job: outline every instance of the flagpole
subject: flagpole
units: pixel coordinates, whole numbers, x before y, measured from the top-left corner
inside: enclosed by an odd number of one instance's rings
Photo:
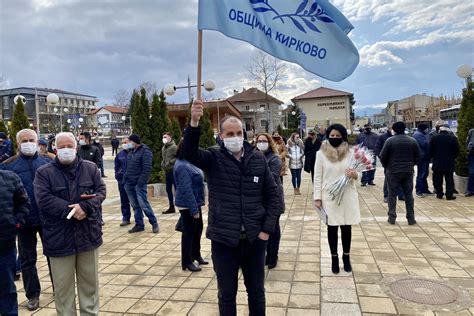
[[[198,30],[198,54],[197,73],[197,99],[200,100],[202,99],[201,89],[202,87],[202,30]]]

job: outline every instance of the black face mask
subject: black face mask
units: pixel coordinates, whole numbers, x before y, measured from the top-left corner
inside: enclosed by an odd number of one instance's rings
[[[342,144],[343,140],[342,138],[328,138],[328,140],[331,146],[336,148],[340,146]]]
[[[365,128],[365,130],[367,133],[371,132],[371,128]]]

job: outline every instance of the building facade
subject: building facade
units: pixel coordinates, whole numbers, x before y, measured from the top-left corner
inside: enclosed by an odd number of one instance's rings
[[[282,110],[281,106],[283,102],[272,96],[264,93],[256,88],[252,88],[246,89],[239,93],[235,90],[235,94],[226,100],[230,102],[236,107],[241,114],[244,127],[250,137],[256,133],[267,132],[271,132],[276,129],[279,125],[284,125],[281,114]]]
[[[87,118],[85,128],[89,129],[90,131],[97,132],[102,135],[107,135],[116,134],[120,135],[129,133],[131,129],[129,123],[129,119],[126,115],[128,108],[119,107],[111,105],[107,105],[100,108],[95,109],[87,114]],[[125,121],[121,118],[125,116]]]
[[[420,123],[425,123],[432,127],[436,121],[440,119],[440,111],[461,102],[460,98],[451,97],[451,98],[429,96],[425,94],[418,94],[398,100],[388,102],[386,111],[388,115],[389,122],[404,121],[407,125],[408,128],[415,128]]]
[[[68,125],[68,120],[73,121],[81,118],[85,119],[86,113],[94,109],[98,101],[97,97],[55,89],[41,88],[20,87],[18,88],[0,90],[0,116],[8,125],[11,122],[15,106],[14,99],[17,95],[21,95],[26,98],[25,110],[33,128],[42,134],[55,133],[66,129]],[[59,96],[59,103],[54,105],[50,105],[46,103],[46,97],[53,93]]]
[[[353,115],[352,107],[355,102],[353,102],[353,94],[348,92],[328,88],[320,87],[320,88],[307,92],[292,99],[293,103],[298,106],[301,111],[306,114],[306,124],[307,130],[311,129],[317,126],[322,126],[326,127],[334,123],[339,123],[343,125],[348,129],[351,129],[352,125]]]
[[[242,119],[242,115],[234,105],[230,102],[226,100],[213,100],[209,101],[204,101],[204,108],[208,110],[210,114],[211,125],[213,129],[215,134],[220,133],[219,127],[219,123],[222,118],[228,115],[231,115]],[[176,118],[178,121],[182,131],[186,126],[188,118],[190,114],[190,106],[187,102],[183,104],[167,104],[168,115],[170,119]]]

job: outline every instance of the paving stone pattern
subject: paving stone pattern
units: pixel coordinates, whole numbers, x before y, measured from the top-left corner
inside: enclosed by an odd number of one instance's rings
[[[474,295],[474,198],[466,198],[460,195],[456,201],[439,200],[434,197],[415,198],[415,209],[418,225],[408,226],[405,218],[404,205],[398,205],[398,217],[396,225],[391,225],[386,222],[387,205],[383,203],[382,187],[383,181],[383,171],[378,167],[375,186],[359,188],[362,223],[353,227],[353,240],[351,253],[353,273],[344,273],[342,266],[340,275],[332,275],[330,268],[330,256],[325,225],[321,226],[313,205],[311,194],[312,190],[308,174],[304,173],[302,195],[294,197],[290,176],[284,177],[286,212],[281,218],[282,235],[278,267],[266,272],[266,295],[268,315],[452,315],[474,315],[473,299]],[[147,314],[170,315],[218,315],[217,296],[217,285],[210,257],[210,242],[203,235],[202,244],[202,255],[211,262],[197,273],[182,271],[180,264],[180,234],[174,230],[178,214],[162,215],[167,206],[167,198],[152,198],[151,202],[160,222],[160,234],[151,234],[151,226],[147,224],[145,233],[127,234],[128,227],[120,228],[120,205],[116,183],[111,176],[113,172],[107,169],[109,176],[106,180],[108,197],[104,204],[104,243],[100,250],[100,293],[101,315],[120,315]],[[468,307],[458,311],[439,312],[393,300],[382,288],[383,278],[413,276],[450,282],[465,290],[468,294]],[[45,258],[39,255],[38,267],[42,288],[40,307],[34,315],[55,315],[54,299]],[[237,299],[238,315],[247,315],[247,297],[241,274]],[[18,289],[21,315],[31,315],[24,306],[26,299],[21,281],[16,283]],[[207,210],[203,210],[204,221],[207,222]]]

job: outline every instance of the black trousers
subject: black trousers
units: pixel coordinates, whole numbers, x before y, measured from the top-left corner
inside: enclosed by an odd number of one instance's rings
[[[182,233],[181,241],[181,245],[182,267],[186,267],[199,257],[201,257],[201,253],[200,251],[201,247],[200,243],[203,229],[202,213],[200,209],[199,212],[200,216],[197,219],[190,215],[189,210],[182,210],[180,211],[183,222],[183,226],[184,230]]]
[[[347,225],[335,226],[328,225],[327,227],[328,239],[331,255],[338,255],[338,230],[340,226],[341,232],[341,238],[343,249],[343,253],[349,254],[351,246],[351,225]]]
[[[217,275],[219,311],[222,316],[236,316],[236,298],[238,287],[238,279],[239,269],[241,267],[248,296],[249,316],[265,315],[265,295],[264,282],[265,274],[264,265],[267,242],[258,238],[251,244],[247,238],[241,239],[238,247],[230,247],[222,243],[212,241],[211,245],[214,270]]]
[[[18,241],[18,245],[21,262],[21,269],[26,297],[29,299],[40,297],[41,287],[36,266],[37,258],[37,233],[42,239],[42,230],[41,226],[26,226],[28,227],[23,227],[19,230]],[[48,256],[47,259],[52,285],[52,276]]]
[[[388,217],[395,219],[397,216],[396,211],[397,195],[400,186],[402,189],[404,194],[406,211],[406,217],[408,220],[415,219],[414,209],[413,186],[413,179],[414,175],[413,172],[401,173],[395,173],[387,172],[386,175],[388,187]]]
[[[274,264],[276,263],[278,259],[278,255],[279,247],[281,237],[280,220],[280,216],[282,215],[278,215],[275,226],[274,231],[270,236],[267,244],[267,248],[266,263],[269,264]]]
[[[112,156],[114,156],[114,152],[116,156],[118,152],[118,147],[112,147]]]
[[[449,172],[433,171],[433,176],[432,174],[433,181],[433,185],[436,191],[436,195],[439,196],[443,196],[443,177],[446,183],[446,197],[452,197],[454,193],[454,185],[453,172]]]

